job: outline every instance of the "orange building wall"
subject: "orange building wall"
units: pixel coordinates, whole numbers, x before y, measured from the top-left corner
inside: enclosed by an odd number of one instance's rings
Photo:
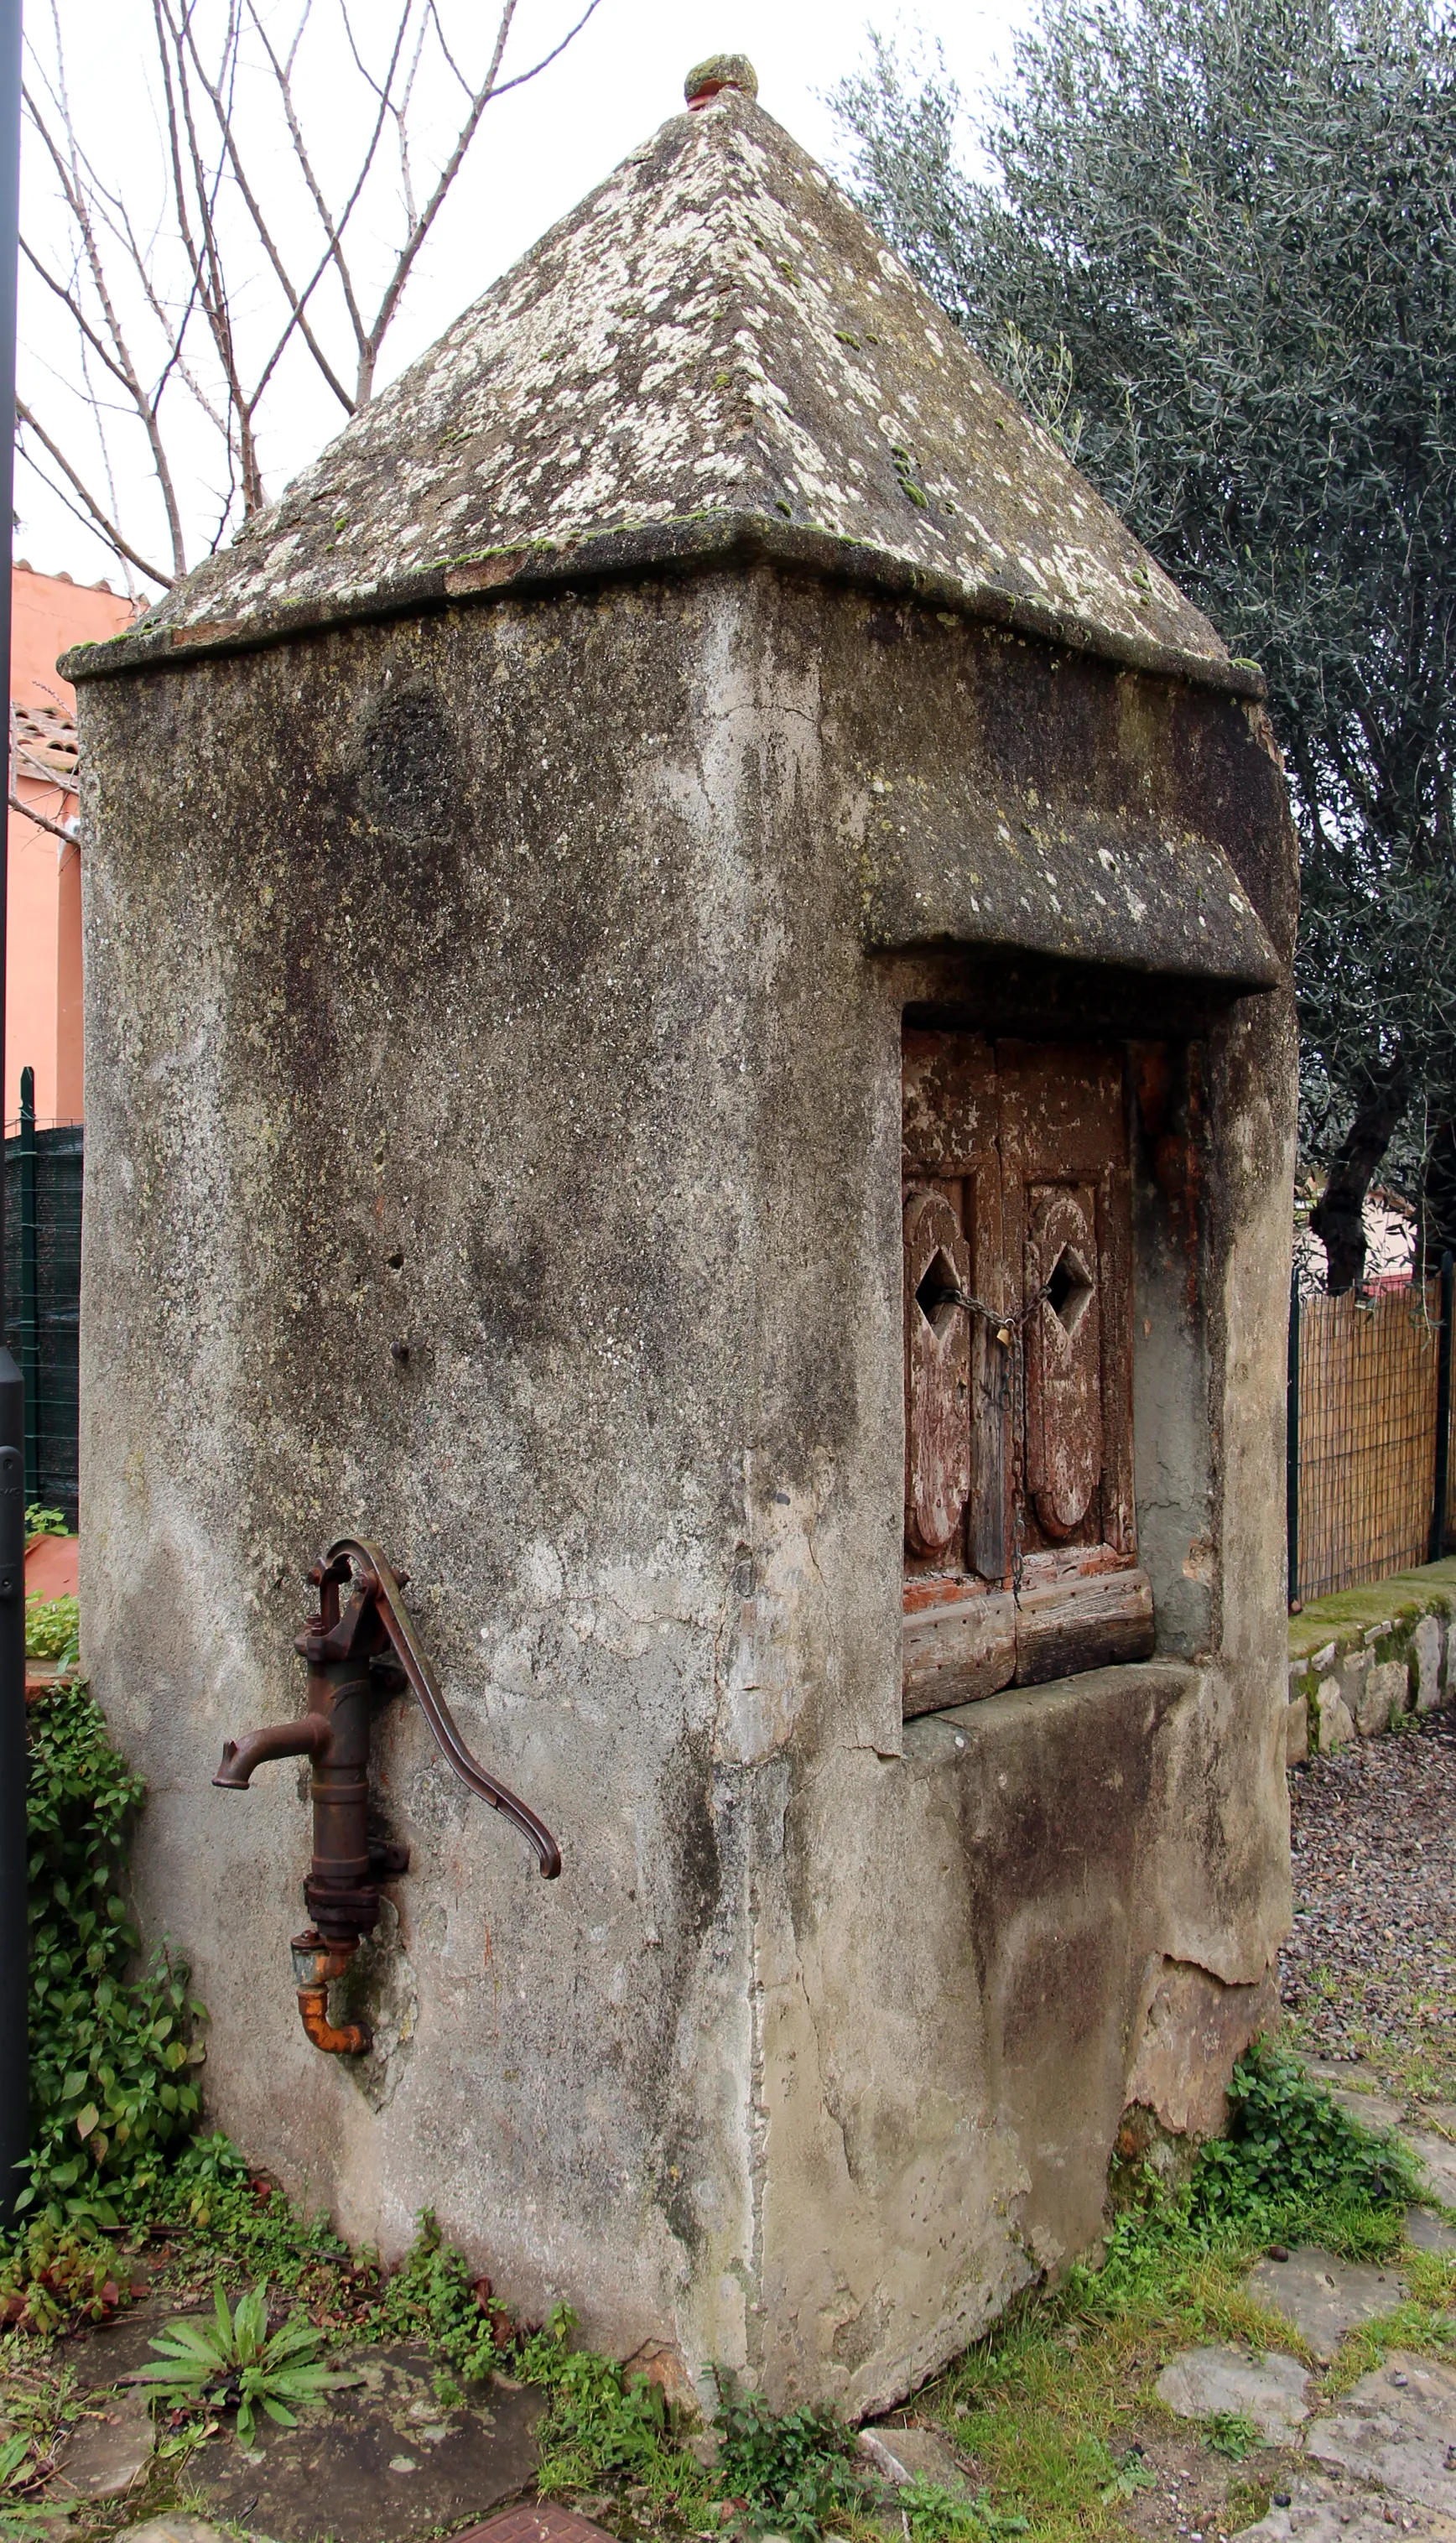
[[[35,1069],[37,1117],[41,1126],[82,1117],[81,926],[79,852],[13,810],[8,815],[9,855],[3,1117],[12,1125],[19,1113],[20,1072],[27,1064]],[[131,622],[131,604],[104,587],[77,586],[66,578],[38,575],[23,563],[14,570],[12,587],[11,697],[22,706],[74,709],[74,693],[54,668],[57,655],[77,642],[106,639]],[[63,824],[76,813],[76,796],[22,778],[16,791],[51,819]]]

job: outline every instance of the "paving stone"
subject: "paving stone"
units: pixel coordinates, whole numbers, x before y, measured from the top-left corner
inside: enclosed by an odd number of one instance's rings
[[[1439,1708],[1441,1700],[1442,1628],[1439,1618],[1427,1613],[1418,1623],[1413,1638],[1413,1653],[1416,1711],[1424,1714]]]
[[[1338,2466],[1360,2481],[1381,2488],[1397,2500],[1434,2509],[1456,2518],[1456,2368],[1412,2353],[1392,2350],[1380,2366],[1358,2380],[1337,2412],[1312,2423],[1305,2438],[1309,2455],[1321,2463]]]
[[[532,2431],[543,2402],[538,2389],[505,2390],[499,2382],[472,2388],[462,2406],[445,2410],[434,2397],[432,2362],[422,2350],[402,2348],[358,2352],[348,2361],[360,2382],[331,2395],[324,2408],[301,2412],[293,2429],[260,2420],[252,2447],[242,2447],[229,2427],[192,2456],[188,2472],[203,2511],[284,2543],[415,2543],[415,2538],[454,2528],[518,2496],[531,2482],[538,2456]]]
[[[974,2494],[948,2438],[934,2428],[884,2426],[860,2430],[859,2447],[882,2478],[898,2488],[917,2480],[933,2483],[946,2490],[971,2498]]]
[[[1456,2208],[1456,2147],[1446,2137],[1429,2130],[1403,2125],[1400,2132],[1403,2141],[1420,2164],[1430,2191],[1442,2205]]]
[[[1393,2271],[1347,2262],[1318,2247],[1302,2247],[1291,2252],[1287,2261],[1262,2260],[1248,2279],[1248,2293],[1288,2320],[1318,2356],[1332,2354],[1350,2326],[1389,2314],[1410,2295],[1406,2282]]]
[[[71,2500],[103,2501],[124,2497],[147,2470],[154,2448],[154,2429],[144,2394],[134,2391],[112,2397],[103,2417],[93,2413],[79,2420],[63,2449],[49,2496],[59,2504]]]
[[[1259,2358],[1230,2346],[1208,2346],[1185,2352],[1164,2368],[1155,2388],[1159,2399],[1181,2418],[1202,2420],[1221,2414],[1239,2414],[1249,2419],[1270,2444],[1283,2444],[1293,2437],[1309,2414],[1305,2399],[1308,2377],[1294,2359],[1273,2351]]]
[[[221,2529],[196,2517],[181,2513],[169,2513],[121,2530],[129,2543],[228,2543]]]
[[[99,2325],[91,2326],[66,2345],[79,2386],[88,2393],[119,2386],[122,2377],[145,2363],[156,2362],[150,2343],[181,2310],[175,2297],[148,2294]]]
[[[1345,2085],[1332,2084],[1333,2097],[1341,2110],[1363,2126],[1373,2130],[1405,2130],[1404,2109],[1401,2104],[1378,2091],[1365,2091]]]
[[[1408,2241],[1420,2251],[1438,2255],[1447,2255],[1456,2251],[1456,2227],[1427,2208],[1417,2205],[1408,2211],[1405,2228]]]
[[[1302,2481],[1294,2488],[1288,2507],[1271,2506],[1265,2516],[1234,2537],[1232,2543],[1392,2543],[1392,2530],[1405,2543],[1456,2543],[1456,2521],[1441,2513],[1406,2504],[1401,2510],[1379,2498]]]

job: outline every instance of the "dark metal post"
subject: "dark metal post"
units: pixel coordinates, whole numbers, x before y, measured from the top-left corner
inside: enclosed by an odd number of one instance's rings
[[[1287,1353],[1286,1430],[1286,1488],[1287,1596],[1291,1611],[1299,1602],[1299,1458],[1300,1296],[1297,1265],[1291,1276]]]
[[[22,2180],[16,2171],[29,2146],[28,1977],[24,1565],[24,1389],[22,1375],[0,1335],[0,2223],[9,2222]],[[0,665],[5,672],[5,753],[9,793],[11,626],[22,22],[22,0],[0,0]],[[8,898],[8,816],[0,819],[0,1079],[4,1078],[6,915]],[[0,1171],[0,1263],[4,1255],[4,1176]],[[0,1116],[10,1090],[0,1083]]]
[[[1449,1460],[1451,1410],[1453,1299],[1453,1256],[1450,1250],[1442,1253],[1439,1277],[1440,1315],[1438,1345],[1434,1490],[1427,1560],[1434,1563],[1444,1554],[1449,1481]]]
[[[21,1073],[19,1157],[20,1349],[25,1401],[25,1490],[28,1503],[40,1497],[38,1197],[38,1162],[34,1068],[27,1066]]]

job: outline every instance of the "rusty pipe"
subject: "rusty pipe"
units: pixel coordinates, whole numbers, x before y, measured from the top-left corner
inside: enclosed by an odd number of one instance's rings
[[[372,2035],[365,2025],[354,2023],[335,2027],[328,2018],[328,1991],[330,1982],[343,1974],[352,1955],[352,1947],[332,1949],[315,1929],[294,1938],[290,1947],[300,2016],[307,2037],[316,2047],[331,2054],[365,2054],[372,2045]]]
[[[212,1779],[215,1786],[230,1790],[248,1790],[253,1772],[261,1763],[295,1755],[308,1755],[317,1761],[325,1755],[332,1737],[332,1726],[325,1716],[311,1711],[286,1723],[262,1727],[239,1740],[225,1739],[219,1769]]]

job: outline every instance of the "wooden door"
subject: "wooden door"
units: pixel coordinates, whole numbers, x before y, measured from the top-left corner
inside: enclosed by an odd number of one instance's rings
[[[1137,1567],[1132,1458],[1129,1184],[1121,1052],[1107,1045],[992,1043],[971,1035],[907,1032],[904,1039],[905,1712],[913,1714],[1152,1650],[1150,1586]]]

